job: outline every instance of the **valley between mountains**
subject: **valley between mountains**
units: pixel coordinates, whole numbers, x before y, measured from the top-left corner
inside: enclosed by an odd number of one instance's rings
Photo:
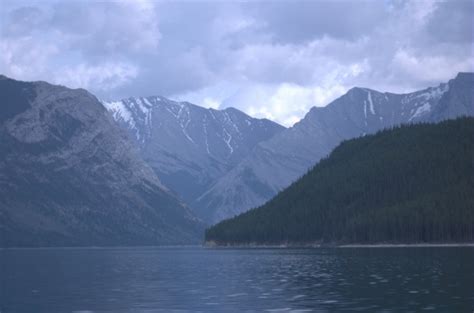
[[[159,96],[134,97],[111,101],[100,100],[85,90],[57,86],[44,82],[23,82],[0,76],[0,93],[2,101],[0,116],[0,241],[1,247],[18,246],[150,245],[201,244],[205,227],[261,206],[273,198],[269,205],[273,205],[281,196],[274,197],[302,176],[342,142],[402,125],[439,122],[465,116],[474,116],[474,73],[459,73],[455,78],[443,84],[407,94],[397,94],[356,87],[324,107],[311,109],[301,121],[288,129],[267,119],[254,118],[234,108],[206,109],[188,102],[175,101]],[[472,213],[472,195],[458,208]],[[408,240],[445,240],[446,236],[414,237]],[[207,234],[217,241],[218,227]],[[289,214],[287,222],[292,226],[298,218]],[[412,128],[405,136],[416,135],[418,128]],[[312,227],[316,227],[321,220],[319,214]],[[376,150],[372,153],[382,154],[391,150]],[[358,202],[356,193],[349,196],[353,201]],[[449,132],[455,141],[457,134],[454,130]],[[410,201],[410,208],[416,210],[416,205]],[[341,234],[336,240],[345,240]],[[467,188],[472,188],[468,179]]]

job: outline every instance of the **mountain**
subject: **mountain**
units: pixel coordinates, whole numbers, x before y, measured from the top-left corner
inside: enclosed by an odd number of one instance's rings
[[[253,151],[234,168],[221,178],[207,191],[198,198],[193,205],[201,211],[200,216],[208,216],[209,220],[217,222],[263,204],[302,175],[319,160],[328,155],[331,150],[344,140],[374,133],[379,130],[402,124],[423,122],[438,121],[465,115],[474,116],[474,73],[459,73],[456,78],[438,86],[407,94],[383,93],[365,88],[353,88],[344,95],[322,108],[313,107],[303,119],[292,127],[257,145]]]
[[[165,185],[188,203],[192,204],[197,197],[204,192],[218,179],[239,163],[259,142],[269,139],[285,128],[266,119],[255,119],[236,109],[230,108],[223,110],[206,109],[187,102],[177,102],[161,97],[152,97],[137,97],[111,102],[103,101],[103,105],[111,112],[114,118],[122,128],[127,130],[130,136],[136,143],[144,160],[149,164]]]
[[[116,124],[110,115],[93,95],[82,89],[71,89],[42,82],[20,82],[0,75],[0,95],[1,99],[0,122],[0,246],[118,245],[177,244],[199,242],[203,224],[164,187],[150,167],[141,159],[125,133]]]
[[[344,142],[306,174],[263,206],[222,222],[206,231],[206,240],[219,244],[344,243],[373,243],[380,242],[403,243],[426,242],[474,242],[474,117],[445,121],[438,124],[421,124],[398,127]]]

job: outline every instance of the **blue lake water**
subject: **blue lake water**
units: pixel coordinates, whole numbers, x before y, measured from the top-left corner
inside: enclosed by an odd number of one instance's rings
[[[16,249],[0,250],[0,312],[175,312],[343,312],[350,311],[373,312],[474,312],[474,248],[465,247],[393,248],[261,249],[154,248],[142,247],[138,248],[92,248]]]

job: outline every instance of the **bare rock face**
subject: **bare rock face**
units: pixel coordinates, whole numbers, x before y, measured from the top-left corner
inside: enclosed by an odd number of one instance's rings
[[[263,204],[306,172],[341,142],[345,140],[373,133],[383,129],[406,123],[434,122],[457,117],[474,115],[474,73],[460,73],[457,77],[446,84],[407,94],[384,93],[364,88],[354,88],[325,107],[321,108],[312,108],[303,119],[292,127],[257,145],[253,151],[234,168],[221,178],[208,190],[197,198],[193,205],[199,210],[198,214],[211,222],[217,222]]]
[[[41,82],[20,82],[1,76],[0,81],[1,110],[0,114],[0,246],[79,245],[135,245],[193,243],[199,242],[203,225],[184,204],[178,201],[160,181],[154,172],[140,157],[134,146],[97,99],[85,90],[74,90]]]
[[[125,129],[138,148],[144,160],[149,164],[165,185],[198,212],[202,212],[192,206],[196,199],[248,155],[257,144],[272,137],[286,128],[266,119],[255,119],[236,109],[230,108],[223,110],[206,109],[187,102],[177,102],[161,97],[137,97],[111,102],[102,102],[120,126]]]

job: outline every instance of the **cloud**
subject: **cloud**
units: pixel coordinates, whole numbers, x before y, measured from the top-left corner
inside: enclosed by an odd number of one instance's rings
[[[157,50],[161,34],[158,28],[158,21],[153,2],[143,1],[113,1],[95,2],[88,4],[83,2],[69,1],[55,3],[52,8],[53,12],[49,22],[49,31],[56,31],[65,35],[67,39],[69,48],[81,51],[85,57],[104,57],[118,55],[126,55],[141,52],[153,53]]]
[[[291,126],[307,113],[312,106],[324,106],[328,103],[344,93],[349,88],[335,83],[328,87],[312,86],[302,86],[290,83],[284,83],[277,86],[256,86],[241,90],[232,97],[228,98],[223,102],[223,106],[235,106],[249,113],[250,115],[261,118],[266,118],[277,121],[283,125],[287,126]]]
[[[18,38],[3,38],[0,42],[0,69],[5,74],[16,78],[28,80],[44,79],[48,78],[47,74],[50,69],[49,66],[49,60],[59,53],[59,49],[56,45],[48,43],[41,45],[37,44],[36,40],[30,36],[25,36]]]
[[[2,33],[2,37],[8,36],[9,37],[26,36],[30,35],[40,28],[44,26],[46,16],[42,10],[36,7],[32,7],[26,6],[11,11],[8,17],[8,21],[1,26],[3,26]]]
[[[30,6],[14,8],[7,14],[6,25],[1,30],[2,40],[0,44],[0,64],[2,72],[19,79],[32,80],[42,79],[74,87],[90,88],[93,92],[104,93],[116,89],[132,81],[139,74],[139,69],[132,56],[145,52],[149,54],[156,53],[161,35],[158,30],[156,13],[152,2],[142,1],[119,1],[115,2],[94,2],[92,6],[81,2],[54,2],[42,7],[34,7]]]
[[[103,1],[7,0],[2,3],[1,16],[0,71],[15,78],[31,80],[42,79],[72,86],[88,88],[102,98],[117,98],[141,95],[162,95],[199,104],[207,107],[222,108],[233,106],[255,116],[271,118],[288,126],[303,116],[313,106],[322,106],[354,86],[365,86],[385,91],[404,92],[437,84],[455,76],[458,71],[472,71],[474,62],[473,1],[463,0],[442,2],[393,0],[377,1],[263,1],[241,2],[213,1]]]
[[[355,40],[370,32],[387,18],[389,14],[385,7],[383,1],[314,1],[297,0],[290,4],[284,1],[250,2],[247,5],[247,9],[257,18],[265,21],[265,31],[271,34],[274,41],[280,43],[289,43],[296,44],[314,40],[326,36],[338,39],[351,40]]]
[[[417,56],[404,49],[400,49],[396,53],[390,66],[392,67],[394,72],[399,73],[400,76],[409,77],[413,80],[424,81],[446,81],[453,78],[453,72],[459,72],[469,70],[474,72],[474,56],[464,59],[453,59],[442,56]],[[431,69],[428,71],[425,69]]]
[[[446,43],[468,43],[472,44],[473,36],[473,19],[474,1],[469,1],[457,0],[454,4],[447,1],[439,3],[436,9],[432,11],[432,16],[427,22],[427,32],[431,35],[430,39],[434,41]]]
[[[59,70],[53,78],[52,78],[54,82],[63,84],[75,88],[87,88],[85,89],[97,88],[106,91],[113,89],[126,83],[137,77],[138,73],[138,69],[132,65],[124,63],[102,63],[96,66],[92,66],[84,64],[80,64],[74,67],[67,67]]]
[[[269,96],[265,106],[251,106],[246,108],[251,115],[276,120],[286,126],[291,126],[295,123],[314,106],[323,106],[343,93],[346,89],[344,86],[334,85],[328,88],[322,88],[318,86],[310,87],[304,87],[293,84],[286,84],[286,83],[277,87]]]

